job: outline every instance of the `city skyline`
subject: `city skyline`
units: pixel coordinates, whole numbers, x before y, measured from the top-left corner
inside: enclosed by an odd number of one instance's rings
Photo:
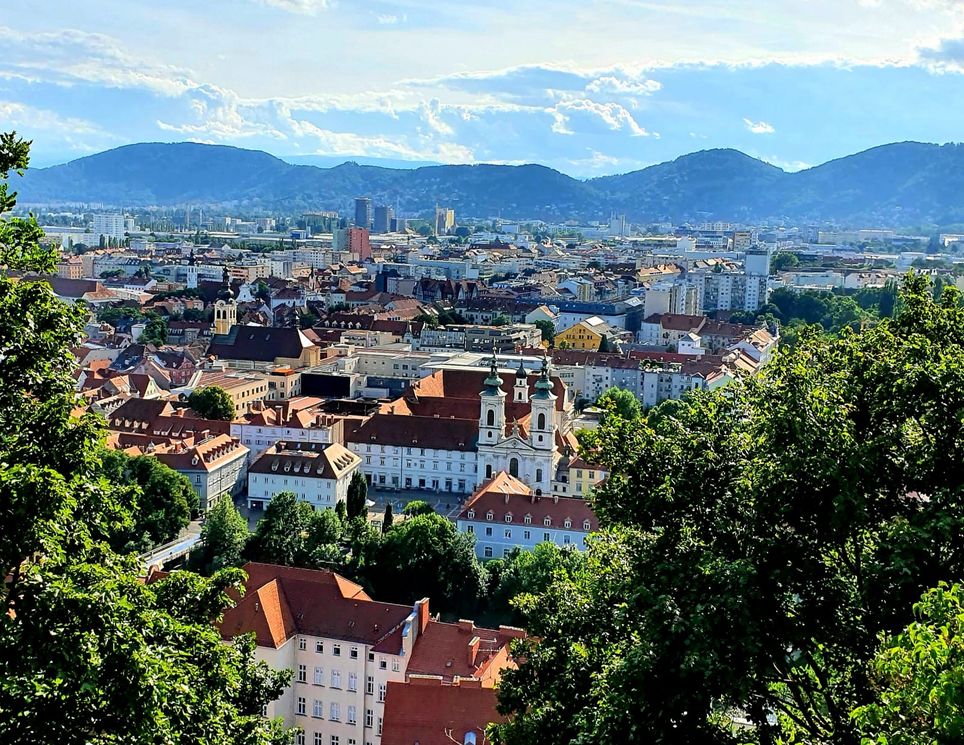
[[[539,162],[578,177],[630,171],[708,147],[732,147],[792,171],[888,142],[905,140],[954,141],[964,49],[964,10],[947,0],[868,0],[766,3],[705,0],[690,3],[626,0],[593,4],[528,2],[514,5],[510,15],[501,1],[470,8],[451,3],[381,2],[359,7],[328,0],[250,0],[193,7],[178,0],[161,13],[104,0],[79,7],[53,0],[42,11],[20,0],[12,3],[0,29],[0,120],[35,140],[34,165],[50,165],[130,142],[195,140],[264,150],[280,157],[372,158],[390,164]]]

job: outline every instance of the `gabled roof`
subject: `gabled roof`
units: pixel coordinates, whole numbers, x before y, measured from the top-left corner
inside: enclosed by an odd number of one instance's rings
[[[500,472],[478,488],[465,504],[457,519],[465,521],[499,523],[518,526],[530,525],[535,529],[567,530],[584,532],[584,523],[589,520],[589,533],[598,529],[598,521],[586,501],[579,498],[537,495],[525,484],[504,472]],[[566,520],[570,520],[570,527],[565,527]],[[550,525],[544,525],[547,517]],[[491,520],[486,516],[491,512]]]
[[[406,683],[392,681],[388,683],[381,741],[382,745],[451,745],[455,743],[475,742],[480,744],[487,741],[483,734],[487,724],[506,720],[497,710],[497,695],[494,689],[481,687],[473,681],[460,681],[458,685],[445,685],[440,679],[413,677]],[[474,733],[475,740],[466,739],[466,733]]]
[[[375,414],[363,422],[346,420],[345,429],[345,441],[360,444],[373,444],[461,451],[477,451],[478,423],[475,419],[466,419],[386,414]]]
[[[214,335],[208,350],[208,354],[215,355],[219,358],[271,362],[280,357],[287,358],[299,358],[305,349],[315,346],[299,329],[292,327],[271,327],[234,325],[228,333]]]
[[[245,586],[246,592],[235,607],[226,611],[219,627],[224,639],[254,631],[258,645],[278,648],[294,635],[301,634],[373,645],[394,632],[413,612],[413,607],[373,601],[360,586],[330,571],[304,569],[257,563],[249,563],[243,567],[248,576]]]

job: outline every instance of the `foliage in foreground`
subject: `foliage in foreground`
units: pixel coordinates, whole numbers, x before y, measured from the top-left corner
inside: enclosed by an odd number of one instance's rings
[[[279,745],[290,742],[291,734],[260,716],[262,705],[280,695],[286,676],[254,663],[250,638],[226,646],[212,623],[229,603],[225,590],[242,578],[236,569],[207,578],[181,572],[146,586],[132,560],[119,555],[110,547],[136,527],[137,491],[110,482],[104,473],[101,421],[90,414],[75,419],[71,349],[84,325],[85,310],[59,301],[45,282],[0,280],[0,574],[6,581],[0,585],[0,743],[54,743],[95,745],[176,743],[180,745]],[[0,262],[10,268],[41,273],[53,272],[57,254],[40,246],[41,232],[33,218],[0,218]],[[5,179],[10,171],[26,168],[28,144],[11,135],[0,135],[0,216],[15,206]]]
[[[566,742],[736,743],[747,739],[730,725],[739,712],[754,725],[753,738],[759,742],[857,743],[861,738],[850,712],[877,699],[871,667],[880,634],[895,634],[912,622],[912,606],[926,589],[964,576],[964,506],[959,465],[964,454],[964,317],[958,293],[949,287],[936,303],[925,280],[914,276],[906,282],[897,318],[833,339],[805,332],[794,350],[781,355],[762,374],[719,391],[691,396],[665,413],[630,422],[615,417],[602,428],[588,457],[609,467],[613,475],[594,492],[594,508],[606,530],[590,541],[584,568],[559,574],[544,593],[525,599],[521,608],[533,640],[520,645],[526,662],[503,677],[501,709],[513,717],[493,734],[505,743]]]

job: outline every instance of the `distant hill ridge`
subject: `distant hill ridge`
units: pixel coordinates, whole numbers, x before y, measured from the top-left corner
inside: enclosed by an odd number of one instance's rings
[[[964,222],[964,145],[905,142],[880,146],[792,174],[734,149],[703,150],[634,172],[581,181],[541,165],[437,165],[404,170],[348,162],[329,168],[291,164],[267,153],[228,146],[185,143],[135,143],[48,168],[29,170],[17,187],[22,204],[98,204],[122,207],[200,205],[293,211],[349,208],[352,197],[369,194],[376,203],[399,204],[403,214],[428,213],[436,203],[452,207],[462,216],[596,220],[616,211],[635,221],[721,220],[755,222],[767,220],[874,225],[954,224]]]

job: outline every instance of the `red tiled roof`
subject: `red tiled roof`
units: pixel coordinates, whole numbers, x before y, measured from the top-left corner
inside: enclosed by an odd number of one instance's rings
[[[551,496],[536,496],[527,485],[502,471],[479,487],[466,503],[457,519],[468,521],[498,523],[510,525],[530,525],[534,528],[549,528],[584,532],[584,522],[589,520],[589,532],[598,530],[598,520],[585,500],[578,498]],[[492,520],[487,520],[488,512],[492,512]],[[567,518],[570,522],[570,527],[564,527]],[[544,524],[547,517],[550,521],[549,525]],[[530,522],[526,523],[526,516],[530,517]],[[469,517],[470,510],[474,516]]]
[[[392,634],[413,612],[412,607],[373,601],[360,586],[330,571],[301,569],[267,564],[250,563],[243,567],[248,575],[245,594],[235,607],[226,611],[220,625],[221,636],[228,638],[254,631],[258,645],[278,648],[292,636],[298,634],[340,639],[374,645]]]
[[[475,734],[477,743],[485,742],[484,729],[491,722],[502,722],[505,718],[497,712],[497,695],[494,689],[480,687],[476,682],[462,681],[457,685],[443,685],[439,679],[413,677],[406,683],[388,682],[381,745],[450,745],[454,742],[462,744],[468,731]]]
[[[474,419],[468,419],[387,414],[376,414],[362,422],[351,422],[346,420],[345,431],[346,442],[452,450],[473,451],[477,449],[478,431],[478,422]]]
[[[463,620],[456,623],[445,623],[430,620],[424,631],[418,636],[407,670],[408,674],[436,675],[450,681],[456,676],[463,678],[472,677],[482,680],[484,685],[493,686],[497,681],[501,670],[510,664],[508,645],[511,639],[524,636],[523,630],[500,626],[499,630],[476,627],[472,621]]]

